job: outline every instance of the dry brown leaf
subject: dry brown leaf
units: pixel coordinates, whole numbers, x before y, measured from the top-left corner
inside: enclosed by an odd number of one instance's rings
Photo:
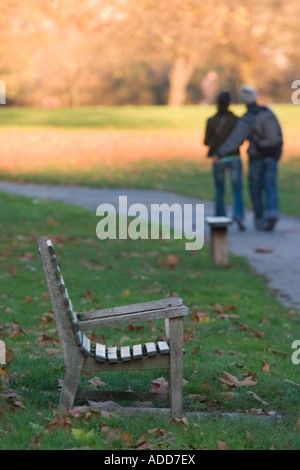
[[[229,450],[228,444],[225,442],[218,440],[217,439],[218,449],[221,450]]]
[[[284,382],[290,383],[295,386],[298,387],[300,387],[300,384],[298,384],[288,379],[285,379]]]
[[[186,426],[190,425],[189,424],[188,420],[186,416],[185,416],[181,418],[175,417],[173,418],[168,421],[168,425],[172,425],[179,424]]]
[[[180,259],[180,257],[178,256],[172,255],[174,254],[169,254],[166,260],[163,264],[165,266],[169,269],[174,269],[177,265]]]
[[[264,337],[264,333],[262,332],[256,331],[252,329],[250,329],[252,335],[257,337],[262,338]]]
[[[70,420],[66,417],[61,417],[59,416],[57,417],[47,425],[47,428],[54,429],[66,428],[71,429],[72,425]]]
[[[161,393],[168,393],[168,391],[166,387],[168,386],[168,382],[163,378],[165,377],[161,377],[157,379],[156,379],[151,382],[151,385],[150,392]]]
[[[253,392],[251,391],[247,391],[248,395],[249,394],[255,399],[260,402],[265,406],[268,406],[268,402],[266,402],[266,401],[262,399],[257,395]]]
[[[255,248],[254,251],[258,253],[272,253],[273,251],[273,249],[261,248]]]
[[[219,377],[219,380],[226,385],[230,387],[252,386],[253,386],[257,384],[257,382],[253,381],[251,376],[245,377],[247,378],[241,381],[239,380],[234,376],[222,370],[221,374],[225,375],[226,379]]]
[[[102,381],[97,377],[94,377],[88,381],[92,386],[92,387],[96,388],[101,387],[106,385],[106,383]]]
[[[50,357],[59,357],[61,353],[60,352],[58,349],[52,348],[47,348],[45,351],[45,355],[49,356]]]
[[[269,364],[265,363],[262,368],[263,371],[267,373],[270,373],[270,368]]]
[[[41,448],[40,434],[38,431],[35,436],[31,441],[29,445],[29,449],[36,450],[42,449]]]
[[[121,436],[121,440],[124,442],[127,442],[129,441],[133,438],[133,434],[132,436],[131,434],[127,432],[123,432]]]

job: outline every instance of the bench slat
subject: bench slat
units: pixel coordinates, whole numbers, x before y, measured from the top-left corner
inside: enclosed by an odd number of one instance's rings
[[[54,268],[58,267],[58,263],[55,255],[52,255],[51,258],[52,263],[54,267]]]
[[[128,346],[123,346],[125,347],[121,347],[120,350],[121,361],[127,361],[131,360],[130,347]]]
[[[165,341],[158,341],[157,343],[158,349],[160,354],[169,354],[170,352],[169,344]]]
[[[154,342],[148,342],[150,343],[145,343],[145,345],[146,351],[148,356],[152,356],[157,354],[157,352],[156,347]]]
[[[133,352],[132,353],[133,359],[139,359],[143,357],[142,349],[142,345],[140,344],[136,345],[134,345],[132,349]]]
[[[63,277],[61,275],[61,278],[59,280],[59,287],[62,293],[66,292],[65,291],[65,285]]]
[[[60,269],[58,265],[55,267],[55,271],[56,277],[58,280],[62,277]]]
[[[55,250],[53,245],[51,241],[52,240],[47,240],[47,243],[46,241],[50,254],[50,255],[54,255],[55,254]]]
[[[107,353],[108,357],[108,361],[111,362],[117,362],[118,360],[117,351],[117,347],[108,347]]]
[[[177,296],[173,298],[165,299],[155,301],[151,301],[143,303],[129,305],[97,310],[92,312],[79,312],[79,316],[81,320],[91,320],[91,319],[117,315],[125,315],[129,313],[139,313],[147,311],[163,309],[171,307],[177,307],[183,305],[183,300]]]
[[[79,346],[82,344],[84,334],[83,336],[83,333],[80,331],[79,330],[76,334],[75,339],[76,337],[76,341]]]
[[[106,346],[102,344],[96,343],[95,354],[95,359],[98,361],[102,362],[106,362],[107,358],[106,357]]]
[[[84,354],[89,355],[91,354],[91,342],[89,338],[85,335],[82,336],[82,341],[80,347],[81,350]]]

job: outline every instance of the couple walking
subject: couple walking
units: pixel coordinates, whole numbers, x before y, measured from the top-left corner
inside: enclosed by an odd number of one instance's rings
[[[254,213],[254,222],[256,229],[272,231],[278,219],[277,168],[283,145],[281,128],[275,115],[269,108],[258,105],[256,101],[256,90],[243,84],[239,94],[239,100],[247,106],[247,111],[240,119],[228,109],[230,104],[230,95],[226,92],[219,93],[217,104],[218,110],[215,115],[207,120],[204,144],[209,146],[208,156],[213,158],[213,174],[215,186],[216,210],[215,216],[226,216],[226,211],[224,201],[226,169],[230,172],[233,197],[233,218],[236,222],[240,230],[245,230],[243,208],[242,185],[242,165],[239,148],[245,140],[249,141],[248,153],[249,157],[249,190]],[[265,205],[263,198],[265,194]]]

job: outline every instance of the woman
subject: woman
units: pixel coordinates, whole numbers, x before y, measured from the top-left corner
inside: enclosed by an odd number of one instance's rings
[[[246,230],[243,221],[244,216],[243,209],[242,186],[242,165],[239,148],[230,154],[221,158],[214,156],[217,149],[226,139],[230,134],[234,128],[239,118],[228,109],[230,104],[230,95],[226,92],[222,92],[218,95],[217,102],[217,113],[212,117],[207,120],[204,144],[209,146],[208,157],[213,157],[213,172],[215,187],[215,200],[216,204],[215,213],[216,216],[226,216],[226,210],[224,201],[225,189],[225,178],[226,170],[229,170],[233,196],[233,218],[236,222],[240,230]]]

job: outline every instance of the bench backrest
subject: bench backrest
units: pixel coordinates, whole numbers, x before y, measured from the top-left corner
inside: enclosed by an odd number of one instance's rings
[[[59,267],[54,247],[51,241],[44,238],[38,238],[38,245],[50,296],[55,317],[58,333],[63,350],[65,361],[69,358],[75,345],[77,346],[82,343],[82,332],[76,330],[74,326],[78,321],[77,315],[73,308],[64,280]]]

